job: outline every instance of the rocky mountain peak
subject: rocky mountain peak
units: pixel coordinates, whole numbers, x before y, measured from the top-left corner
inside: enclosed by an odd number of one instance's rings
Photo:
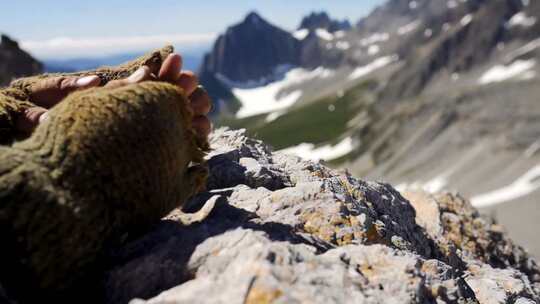
[[[0,40],[0,86],[8,85],[11,80],[15,78],[33,75],[43,72],[43,65],[29,54],[20,48],[17,42],[6,35],[2,33]]]
[[[4,34],[0,35],[0,44],[2,47],[9,48],[19,48],[19,47],[18,43],[14,40],[13,40],[8,36]]]
[[[318,29],[325,29],[330,32],[334,32],[342,30],[349,30],[351,27],[349,20],[332,20],[329,15],[325,12],[313,12],[307,16],[303,18],[298,28],[299,30],[304,29],[310,30],[310,31]]]
[[[257,12],[253,11],[247,14],[242,24],[245,25],[257,26],[262,25],[269,25],[269,23],[260,16]]]
[[[299,46],[299,41],[288,32],[271,24],[255,12],[251,12],[239,23],[228,28],[225,33],[218,37],[210,54],[207,55],[201,69],[202,73],[219,74],[234,82],[243,82],[258,81],[271,74],[277,66],[287,64],[294,65],[298,62]]]

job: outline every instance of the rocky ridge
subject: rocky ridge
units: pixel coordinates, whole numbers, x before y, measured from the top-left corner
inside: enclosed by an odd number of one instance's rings
[[[279,83],[279,93],[269,91],[275,101],[296,98],[296,102],[288,108],[234,121],[230,118],[222,124],[247,129],[249,133],[282,149],[294,149],[309,143],[315,152],[352,140],[350,153],[343,157],[325,156],[333,165],[346,167],[355,175],[375,180],[383,179],[397,186],[420,188],[435,192],[445,189],[455,189],[469,198],[473,204],[505,225],[514,240],[528,248],[535,257],[540,257],[540,245],[534,224],[539,216],[540,174],[540,109],[537,99],[540,89],[540,1],[504,0],[390,0],[376,9],[349,31],[324,34],[330,40],[318,39],[316,31],[299,31],[292,34],[303,39],[302,68],[310,76],[300,81]],[[332,122],[328,131],[346,121],[338,130],[319,139],[310,134],[322,134],[319,128],[325,122]],[[243,104],[256,103],[255,98],[239,95]],[[306,116],[318,118],[318,123],[306,124]],[[284,143],[282,133],[293,139]],[[308,62],[316,62],[323,66],[310,66]],[[321,153],[307,153],[309,158]],[[339,113],[356,113],[349,116]]]
[[[321,66],[328,67],[337,67],[343,64],[345,57],[343,49],[328,49],[329,40],[333,35],[338,33],[342,35],[352,27],[347,20],[341,21],[331,19],[326,13],[313,13],[303,19],[298,31],[291,33],[272,24],[255,12],[250,12],[243,21],[230,27],[216,39],[212,49],[205,57],[198,73],[202,84],[207,87],[214,100],[218,101],[216,108],[216,112],[226,113],[235,112],[238,108],[236,97],[230,90],[234,87],[259,87],[283,78],[283,72],[295,67],[313,69]]]
[[[483,217],[461,196],[449,193],[433,195],[422,192],[398,193],[391,185],[358,180],[346,172],[329,169],[321,165],[271,151],[264,143],[246,137],[244,131],[221,129],[212,134],[211,144],[214,150],[208,156],[211,173],[207,191],[192,199],[184,210],[193,211],[209,200],[216,202],[214,209],[206,220],[187,227],[179,224],[173,212],[144,237],[132,242],[114,254],[114,267],[108,272],[106,282],[108,299],[110,303],[220,303],[466,303],[535,303],[540,301],[540,273],[536,263],[523,249],[513,244],[500,226]]]
[[[299,30],[306,29],[312,31],[319,29],[324,29],[331,33],[339,31],[345,31],[351,29],[351,23],[347,20],[332,20],[326,12],[312,12],[311,14],[303,18],[298,28]]]
[[[221,35],[217,39],[211,52],[205,56],[200,74],[210,73],[225,76],[229,81],[240,82],[257,81],[262,77],[272,74],[276,66],[283,65],[295,65],[298,61],[299,42],[289,33],[271,24],[262,18],[257,13],[253,12],[246,16],[242,22],[230,27]]]
[[[43,70],[43,65],[26,52],[20,49],[18,43],[5,35],[1,35],[0,46],[0,86],[4,86],[9,84],[14,79],[26,76],[29,76],[41,73]]]

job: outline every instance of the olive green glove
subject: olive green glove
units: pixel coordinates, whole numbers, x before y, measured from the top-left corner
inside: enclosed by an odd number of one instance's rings
[[[102,254],[110,244],[116,244],[127,232],[143,229],[155,223],[205,186],[207,172],[203,159],[208,143],[197,137],[191,125],[192,116],[185,93],[177,86],[161,82],[148,81],[117,88],[97,88],[74,93],[50,110],[48,119],[39,125],[30,138],[8,147],[0,147],[0,234],[5,242],[0,258],[0,282],[9,290],[28,290],[29,285],[47,294],[60,294],[83,280],[88,273],[100,268]],[[14,84],[32,83],[28,80]],[[19,85],[22,90],[28,86]]]
[[[21,115],[27,109],[36,106],[34,98],[34,94],[44,80],[55,78],[79,77],[97,75],[101,80],[101,85],[106,85],[109,81],[126,78],[143,65],[147,65],[156,76],[162,63],[168,55],[173,52],[173,46],[167,46],[163,48],[152,52],[132,61],[117,67],[105,67],[94,70],[74,73],[56,74],[46,74],[14,80],[8,88],[0,89],[0,144],[6,145],[12,143],[18,136],[15,124],[18,115]],[[61,84],[60,80],[57,84]]]

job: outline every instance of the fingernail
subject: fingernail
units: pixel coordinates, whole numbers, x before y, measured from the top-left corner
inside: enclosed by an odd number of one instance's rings
[[[137,82],[143,79],[146,75],[146,69],[143,65],[143,67],[141,67],[128,77],[128,81],[131,82]]]
[[[44,112],[39,118],[39,123],[41,123],[47,120],[48,118],[48,112]]]
[[[198,84],[197,89],[202,91],[203,93],[207,93],[207,91],[203,85],[199,85]]]
[[[99,79],[99,77],[94,75],[92,76],[87,76],[77,79],[76,84],[79,87],[85,87],[90,85],[96,82],[97,79]]]

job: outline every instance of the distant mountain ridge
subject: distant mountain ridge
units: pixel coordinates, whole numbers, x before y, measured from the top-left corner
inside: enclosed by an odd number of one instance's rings
[[[326,29],[328,32],[333,33],[339,31],[345,31],[350,30],[352,26],[348,20],[332,20],[326,12],[312,12],[311,14],[303,18],[298,28],[299,30],[306,29],[312,31],[319,29]]]
[[[285,66],[294,67],[315,68],[321,66],[336,67],[342,64],[345,57],[343,50],[339,49],[328,50],[326,45],[333,33],[350,29],[349,21],[334,21],[325,13],[314,13],[304,18],[297,32],[292,33],[284,30],[268,22],[256,12],[251,12],[239,23],[230,27],[217,38],[211,51],[205,56],[199,72],[201,83],[207,87],[217,105],[215,109],[218,113],[223,106],[228,106],[227,112],[235,112],[238,108],[238,104],[228,86],[223,79],[228,83],[236,83],[244,85],[255,84],[263,85],[276,80],[274,76],[276,69]]]
[[[217,39],[211,52],[205,56],[202,68],[201,67],[202,74],[207,72],[215,74],[220,74],[235,82],[246,82],[252,80],[257,80],[272,73],[275,67],[280,65],[287,64],[294,65],[298,64],[299,58],[300,42],[289,33],[269,23],[253,11],[241,22],[227,29],[224,34],[220,35]]]
[[[440,72],[453,73],[457,74],[468,71],[490,60],[492,55],[505,45],[536,38],[540,36],[540,23],[534,22],[528,26],[511,26],[509,22],[511,18],[521,12],[525,16],[539,16],[538,1],[507,0],[503,1],[475,0],[461,1],[431,0],[415,1],[414,9],[410,8],[410,1],[400,0],[393,0],[377,10],[358,24],[358,30],[363,31],[368,29],[373,32],[386,32],[394,30],[395,26],[390,22],[384,22],[380,20],[401,20],[400,27],[412,24],[416,26],[397,51],[406,64],[389,80],[390,85],[387,91],[388,97],[392,99],[414,96],[422,92],[432,79]]]
[[[20,48],[17,42],[6,35],[1,35],[0,46],[0,86],[8,85],[13,79],[26,76],[34,75],[43,72],[43,67],[42,63],[35,59],[29,54]]]
[[[357,23],[352,29],[330,32],[326,18],[315,15],[306,17],[305,27],[290,33],[301,42],[301,59],[297,67],[285,79],[251,90],[231,89],[241,100],[240,114],[261,104],[278,105],[250,117],[239,115],[223,124],[246,129],[253,135],[298,156],[326,160],[359,176],[374,180],[385,180],[403,189],[420,188],[428,191],[457,190],[471,198],[474,205],[495,214],[517,240],[528,247],[536,256],[540,256],[540,244],[533,225],[540,216],[538,201],[540,193],[540,110],[538,99],[540,92],[540,0],[389,0]]]

